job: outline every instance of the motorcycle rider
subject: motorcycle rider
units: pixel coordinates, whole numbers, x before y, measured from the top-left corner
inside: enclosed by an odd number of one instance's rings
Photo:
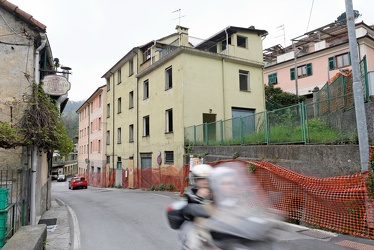
[[[196,237],[198,229],[196,223],[193,223],[200,218],[207,218],[210,216],[208,210],[204,205],[210,203],[212,198],[212,194],[210,188],[209,181],[209,177],[213,169],[210,165],[204,164],[200,164],[195,166],[194,166],[191,172],[191,181],[192,185],[187,188],[184,195],[186,197],[188,204],[184,209],[183,213],[185,221],[182,225],[180,229],[180,234],[179,234],[182,245],[182,249],[200,249],[201,245],[200,239]]]

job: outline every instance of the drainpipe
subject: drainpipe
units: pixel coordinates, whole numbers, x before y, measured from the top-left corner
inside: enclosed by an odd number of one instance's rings
[[[59,116],[61,114],[60,109],[61,103],[65,101],[68,97],[68,94],[63,94],[65,95],[61,95],[57,100],[55,104],[59,112]]]
[[[151,49],[151,66],[153,63],[153,48],[156,44],[156,40],[154,40],[153,45],[152,44],[150,51]]]
[[[31,176],[31,186],[30,213],[31,225],[36,225],[36,172],[38,156],[37,154],[38,150],[38,146],[37,145],[33,145],[32,157]],[[35,54],[35,65],[34,76],[34,80],[37,85],[40,83],[40,67],[39,63],[40,57],[40,53],[39,53],[45,46],[47,39],[45,33],[40,33],[41,41],[41,45],[36,49]]]
[[[228,38],[227,28],[225,28],[226,38],[226,55],[229,55]]]

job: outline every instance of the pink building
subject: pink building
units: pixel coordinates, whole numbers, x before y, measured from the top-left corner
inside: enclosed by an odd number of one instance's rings
[[[274,85],[281,88],[283,91],[305,96],[312,97],[312,90],[316,87],[320,88],[325,85],[328,80],[341,70],[351,69],[351,62],[347,28],[346,24],[332,23],[293,39],[293,45],[283,48],[280,44],[264,50],[264,60],[265,64],[264,75],[265,84]],[[374,71],[374,27],[361,22],[356,24],[356,35],[358,44],[360,61],[366,56],[367,66],[368,71]],[[294,56],[296,51],[296,60]]]
[[[101,186],[105,185],[105,172],[106,158],[105,153],[106,139],[105,135],[106,127],[106,110],[105,106],[106,94],[106,85],[103,85],[96,90],[77,111],[79,118],[78,156],[78,175],[87,177],[90,185]]]

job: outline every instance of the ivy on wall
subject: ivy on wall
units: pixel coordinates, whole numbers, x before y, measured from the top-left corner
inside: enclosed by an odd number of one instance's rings
[[[70,153],[73,147],[73,143],[67,134],[58,110],[55,105],[53,100],[44,91],[41,84],[32,84],[32,94],[29,99],[29,104],[23,115],[16,126],[12,127],[9,123],[0,122],[0,148],[10,148],[20,146],[35,145],[40,148],[50,151],[59,150],[60,155],[66,155]]]

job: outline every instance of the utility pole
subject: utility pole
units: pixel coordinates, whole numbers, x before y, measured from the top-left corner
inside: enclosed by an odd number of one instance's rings
[[[355,21],[353,10],[352,0],[345,0],[346,10],[346,15],[348,32],[350,52],[351,57],[353,80],[353,89],[354,99],[356,118],[359,146],[361,167],[361,172],[363,173],[368,170],[369,152],[368,134],[367,127],[367,123],[364,102],[362,86],[358,53],[358,47],[355,30]]]

